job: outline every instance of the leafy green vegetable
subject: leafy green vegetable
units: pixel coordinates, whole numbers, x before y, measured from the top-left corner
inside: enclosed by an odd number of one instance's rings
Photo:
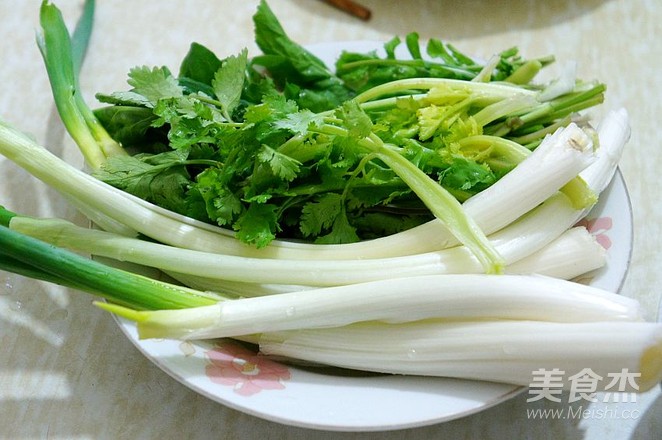
[[[288,37],[285,31],[265,0],[261,0],[253,19],[255,26],[255,42],[264,53],[253,58],[252,65],[266,68],[277,86],[281,88],[286,97],[293,100],[303,107],[316,111],[323,111],[336,107],[346,100],[351,98],[352,94],[342,81],[316,56]]]
[[[227,58],[215,73],[212,81],[212,85],[215,94],[220,103],[221,110],[228,121],[232,120],[231,116],[233,112],[239,105],[243,89],[244,79],[244,74],[248,63],[247,54],[247,50],[243,50],[238,56]]]
[[[195,42],[191,44],[189,51],[181,63],[178,76],[180,81],[189,85],[189,91],[192,85],[203,88],[208,88],[211,84],[216,73],[222,67],[222,61],[211,51],[204,46]],[[194,91],[200,91],[200,89],[195,89]]]
[[[552,59],[524,60],[515,48],[504,51],[487,64],[478,63],[449,44],[432,38],[423,51],[418,34],[410,33],[403,40],[409,59],[400,59],[398,52],[403,42],[398,36],[383,45],[386,55],[342,53],[334,72],[312,53],[290,39],[265,1],[261,1],[254,16],[256,42],[263,53],[249,59],[246,49],[223,59],[199,43],[192,43],[176,75],[166,66],[132,68],[128,75],[128,90],[96,95],[106,105],[92,114],[131,155],[102,156],[94,176],[134,195],[181,214],[234,230],[238,239],[262,248],[279,236],[321,243],[348,243],[397,232],[438,217],[491,268],[499,267],[498,258],[475,225],[459,210],[459,203],[486,189],[515,167],[524,155],[503,153],[507,137],[528,139],[527,147],[534,148],[553,126],[569,123],[568,115],[600,101],[603,87],[582,83],[544,103],[535,99],[538,87],[529,83],[532,76]],[[512,86],[496,85],[493,81],[512,81]],[[371,229],[370,219],[380,219]]]
[[[170,152],[147,156],[138,155],[132,156],[125,156],[110,158],[106,164],[96,175],[100,179],[116,187],[143,199],[176,212],[182,213],[187,211],[185,191],[190,182],[190,178],[185,167],[187,157],[178,150]]]
[[[139,95],[146,100],[142,101],[145,105],[154,107],[161,98],[173,98],[182,97],[184,93],[182,88],[177,82],[167,67],[158,67],[150,68],[146,66],[132,68],[129,74],[128,84],[134,87],[131,91],[134,95]]]

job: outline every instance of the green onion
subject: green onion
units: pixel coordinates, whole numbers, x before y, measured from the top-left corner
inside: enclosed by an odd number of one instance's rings
[[[155,280],[147,277],[111,267],[14,231],[4,226],[0,226],[0,253],[6,262],[5,269],[18,268],[26,274],[31,270],[35,273],[44,273],[39,278],[52,280],[64,285],[80,288],[117,303],[141,309],[169,309],[201,306],[217,302],[221,297],[205,293]]]
[[[438,320],[399,324],[365,323],[330,329],[313,329],[263,334],[258,339],[260,352],[268,355],[289,358],[311,363],[384,373],[449,377],[492,381],[529,386],[536,371],[549,372],[553,370],[564,372],[559,378],[558,386],[569,390],[574,384],[570,377],[587,369],[605,379],[598,382],[596,391],[608,391],[612,375],[625,372],[635,375],[634,387],[627,383],[624,392],[644,392],[659,384],[662,379],[662,324],[641,322],[617,322],[613,321],[569,323],[526,321],[463,320],[459,321]]]
[[[338,327],[354,323],[372,321],[393,322],[412,322],[429,319],[489,319],[549,321],[553,322],[626,321],[641,320],[641,311],[638,302],[620,295],[572,282],[539,276],[497,275],[436,275],[387,279],[371,282],[220,302],[214,305],[180,310],[135,311],[115,305],[99,304],[105,309],[136,322],[140,338],[207,339],[225,337],[236,337],[287,330]]]

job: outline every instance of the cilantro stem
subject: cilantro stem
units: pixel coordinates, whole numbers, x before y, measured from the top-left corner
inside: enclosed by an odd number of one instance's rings
[[[511,138],[510,140],[520,145],[526,146],[530,150],[529,145],[532,144],[538,145],[542,138],[554,132],[558,129],[562,127],[567,126],[572,121],[572,117],[568,115],[552,124],[545,127],[520,136]]]
[[[210,104],[221,109],[224,107],[224,104],[218,100],[201,94],[197,94],[193,95],[188,96],[193,97],[199,101],[205,103]],[[241,126],[244,124],[238,123],[233,123],[231,119],[226,115],[226,119],[227,119],[229,123],[233,124],[234,125]]]
[[[399,80],[377,86],[360,94],[353,100],[360,104],[374,99],[381,96],[389,95],[414,90],[429,90],[441,86],[447,87],[451,90],[463,91],[464,90],[478,93],[482,98],[499,99],[511,97],[517,94],[535,96],[536,92],[513,85],[491,83],[471,82],[460,80],[441,78],[414,78],[410,79]]]
[[[478,65],[462,68],[446,64],[432,62],[420,59],[409,60],[387,59],[368,59],[344,63],[337,68],[337,73],[342,74],[343,71],[368,66],[402,66],[426,68],[432,68],[437,69],[445,74],[453,74],[457,79],[470,80],[475,77],[482,67]]]

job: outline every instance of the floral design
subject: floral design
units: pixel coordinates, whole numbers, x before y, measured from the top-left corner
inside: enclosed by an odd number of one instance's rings
[[[607,250],[611,247],[612,243],[607,233],[611,229],[613,225],[611,217],[597,217],[599,218],[588,219],[584,219],[579,222],[577,226],[584,226],[596,239],[599,244]]]
[[[228,341],[220,341],[212,349],[204,352],[209,361],[205,368],[205,373],[212,382],[219,384],[233,387],[234,391],[243,396],[250,396],[258,393],[263,390],[277,390],[285,388],[284,381],[290,380],[290,372],[288,368],[262,355],[255,353],[236,343]]]

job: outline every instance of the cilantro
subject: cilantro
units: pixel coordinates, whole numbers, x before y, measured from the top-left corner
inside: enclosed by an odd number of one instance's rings
[[[264,145],[258,153],[258,160],[269,164],[270,168],[276,176],[290,182],[295,179],[300,168],[301,163],[273,149],[268,146]]]
[[[356,230],[349,222],[344,207],[344,200],[340,194],[332,193],[328,193],[321,196],[317,197],[315,201],[307,203],[302,210],[300,226],[301,232],[307,237],[313,236],[318,238],[314,241],[321,244],[354,242],[359,240]]]
[[[245,72],[247,64],[247,50],[244,49],[240,54],[235,57],[230,57],[226,59],[215,73],[212,81],[212,85],[215,94],[220,104],[221,109],[225,117],[229,121],[233,120],[231,116],[234,111],[239,105],[244,83]]]
[[[192,192],[198,194],[204,202],[208,218],[219,225],[232,225],[237,215],[243,212],[244,209],[241,200],[225,186],[222,184],[221,171],[217,168],[211,167],[198,174],[196,185],[193,187]]]
[[[161,98],[179,97],[183,96],[183,90],[172,75],[167,67],[158,67],[150,68],[146,66],[132,68],[129,74],[128,84],[133,87],[133,93],[143,96],[147,101],[150,106],[154,106]]]
[[[336,115],[344,124],[348,131],[348,135],[349,137],[357,140],[368,137],[372,132],[373,124],[369,116],[353,101],[346,101],[343,105],[336,110]]]
[[[316,200],[306,204],[302,210],[300,226],[301,232],[306,236],[318,236],[325,230],[331,228],[335,219],[339,216],[342,211],[342,205],[343,201],[341,195],[334,193],[327,193],[316,198]]]
[[[429,214],[421,215],[416,215],[404,214],[393,208],[393,213],[385,212],[369,212],[355,222],[357,230],[364,238],[372,239],[395,234],[403,230],[410,229],[430,220]]]
[[[278,208],[274,205],[267,204],[251,203],[246,211],[239,218],[233,227],[237,232],[237,237],[242,241],[246,243],[255,245],[257,248],[261,248],[269,244],[270,241],[274,239],[278,230],[276,212]]]
[[[336,217],[331,230],[328,234],[320,236],[315,240],[315,243],[322,244],[339,244],[357,242],[361,238],[357,235],[355,227],[351,225],[344,211]]]
[[[185,167],[186,159],[186,154],[180,151],[174,151],[151,156],[119,156],[110,158],[103,167],[94,173],[95,177],[107,183],[145,200],[179,213],[186,213],[186,206],[185,195],[187,187],[190,182],[190,177]]]
[[[318,115],[307,109],[305,109],[298,112],[289,114],[283,119],[279,120],[274,123],[275,127],[289,130],[296,134],[305,134],[312,128],[321,126],[323,122],[323,116],[319,114]]]
[[[384,45],[385,54],[342,52],[334,72],[304,47],[291,40],[265,1],[261,0],[254,16],[256,43],[263,53],[249,59],[247,49],[222,59],[201,44],[192,43],[175,77],[167,67],[135,67],[128,72],[130,90],[96,95],[106,106],[95,113],[106,129],[136,155],[109,159],[96,174],[102,180],[173,211],[236,231],[237,239],[261,248],[278,236],[323,243],[345,243],[397,233],[435,217],[455,221],[462,216],[457,203],[490,186],[514,165],[507,156],[492,158],[493,150],[477,141],[472,148],[463,148],[462,140],[512,129],[508,117],[483,128],[473,116],[490,102],[467,88],[435,86],[422,98],[409,90],[383,93],[398,98],[367,106],[352,99],[359,93],[376,85],[407,78],[447,78],[470,80],[481,74],[480,79],[523,80],[533,71],[516,49],[503,51],[492,73],[451,45],[432,38],[423,51],[417,34],[412,32],[403,39],[396,36]],[[514,134],[537,133],[555,122],[553,115],[543,115],[529,123],[517,113],[521,125]],[[564,117],[576,105],[574,97],[557,102]],[[410,59],[399,59],[397,54],[403,44]],[[580,95],[591,99],[590,90]]]
[[[491,185],[497,180],[495,175],[486,164],[479,164],[461,157],[454,157],[450,166],[440,173],[439,178],[441,185],[447,188],[473,194],[477,193]]]
[[[138,144],[150,144],[157,141],[158,136],[151,130],[152,125],[157,118],[151,110],[145,107],[129,105],[114,105],[104,107],[97,109],[94,113],[101,123],[106,129],[111,137],[126,147]]]

